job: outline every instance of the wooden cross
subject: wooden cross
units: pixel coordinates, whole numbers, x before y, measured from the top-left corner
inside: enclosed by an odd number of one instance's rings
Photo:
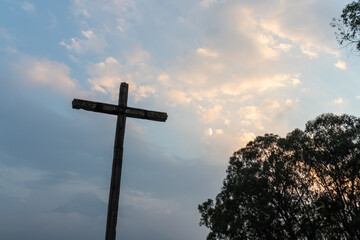
[[[124,135],[125,131],[126,117],[130,117],[151,120],[165,122],[167,118],[167,113],[127,107],[128,91],[128,83],[121,83],[120,87],[118,105],[115,105],[97,102],[74,99],[71,106],[75,109],[82,109],[95,112],[117,115],[117,121],[115,138],[112,171],[109,198],[105,240],[115,240],[118,210],[118,206],[120,191],[121,172],[122,168]]]

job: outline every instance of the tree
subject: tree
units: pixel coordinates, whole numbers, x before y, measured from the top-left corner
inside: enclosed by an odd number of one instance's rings
[[[342,10],[341,19],[334,18],[330,24],[332,27],[336,28],[336,36],[337,40],[341,46],[349,46],[351,50],[356,53],[360,53],[360,0],[358,0],[346,5],[346,7]]]
[[[227,170],[227,174],[220,192],[215,200],[209,199],[198,206],[201,216],[200,225],[204,225],[210,229],[207,240],[222,239],[339,239],[360,239],[360,118],[347,115],[338,116],[331,114],[324,114],[307,123],[304,131],[297,129],[291,132],[284,138],[271,134],[259,136],[244,147],[234,153],[230,160]]]

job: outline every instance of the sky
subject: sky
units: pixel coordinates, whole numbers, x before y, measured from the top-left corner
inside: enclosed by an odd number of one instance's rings
[[[352,55],[348,49],[340,47],[329,24],[332,18],[340,16],[342,8],[350,1],[338,0],[237,0],[92,0],[32,1],[0,0],[0,238],[16,240],[99,239],[104,238],[116,119],[116,116],[71,109],[72,98],[78,98],[117,104],[120,82],[129,83],[129,106],[165,112],[170,116],[165,123],[127,118],[117,235],[117,239],[181,240],[185,239],[198,240],[207,238],[208,229],[199,226],[200,216],[196,206],[220,192],[229,158],[234,152],[259,135],[274,133],[282,136],[296,128],[304,129],[306,122],[323,113],[360,115],[360,57]]]

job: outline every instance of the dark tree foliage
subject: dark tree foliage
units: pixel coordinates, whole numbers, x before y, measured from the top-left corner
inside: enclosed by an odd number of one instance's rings
[[[334,18],[330,25],[336,29],[336,37],[338,41],[341,46],[349,46],[351,51],[358,54],[360,53],[360,0],[358,0],[346,5],[342,12],[341,19]]]
[[[231,157],[221,192],[216,197],[215,201],[210,199],[198,206],[201,217],[200,225],[204,225],[210,229],[207,240],[224,239],[238,240],[242,239],[360,239],[360,118],[347,115],[338,116],[331,114],[324,114],[307,123],[304,131],[297,129],[291,132],[284,138],[271,134],[267,134],[258,137],[236,152]]]

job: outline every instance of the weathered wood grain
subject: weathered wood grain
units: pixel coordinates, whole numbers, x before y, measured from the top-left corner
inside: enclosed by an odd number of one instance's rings
[[[123,155],[123,148],[125,132],[126,118],[126,114],[118,115],[116,128],[114,148],[113,160],[111,180],[110,186],[110,190],[108,204],[108,209],[106,231],[105,240],[115,240],[116,234],[116,230],[118,211],[118,207],[120,195],[120,189],[122,169]],[[125,108],[127,107],[128,91],[128,85],[121,82],[118,105]]]
[[[157,121],[164,122],[166,121],[168,116],[167,113],[147,110],[136,108],[122,106],[110,104],[91,101],[78,99],[74,99],[72,102],[72,107],[75,109],[81,109],[85,110],[90,111],[115,115],[119,115],[124,114],[128,117]]]

